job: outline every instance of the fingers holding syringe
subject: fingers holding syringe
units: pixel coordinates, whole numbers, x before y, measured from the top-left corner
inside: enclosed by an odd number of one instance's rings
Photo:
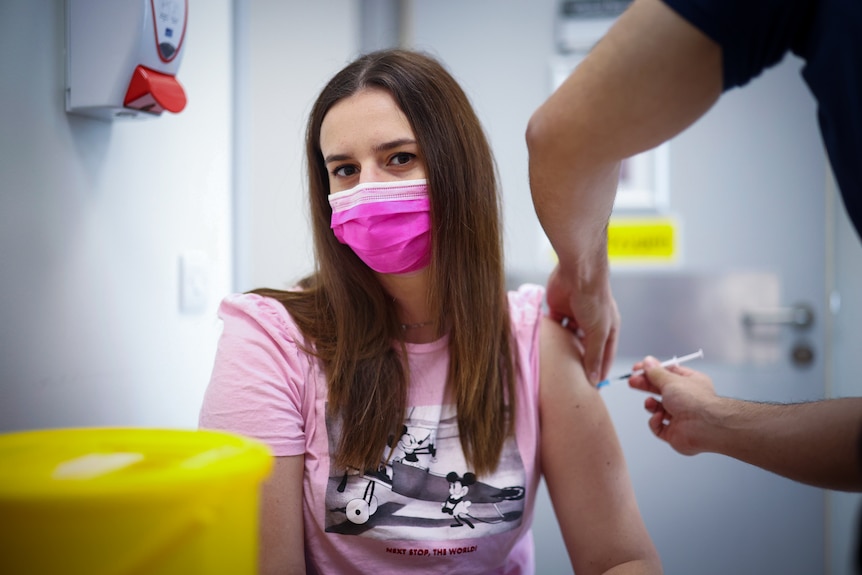
[[[663,434],[670,422],[671,416],[664,408],[662,402],[650,396],[645,402],[645,407],[648,412],[652,414],[649,419],[648,423],[649,427],[656,436],[664,439]]]
[[[658,365],[658,361],[652,356],[647,356],[641,361],[634,364],[631,371],[632,375],[629,379],[629,386],[648,393],[661,394],[661,388],[653,383],[647,374],[646,369],[655,365]]]
[[[674,364],[662,366],[654,356],[646,356],[643,361],[634,364],[629,382],[630,387],[649,393],[661,395],[667,386],[676,381],[678,377],[689,377],[699,373],[688,368]]]

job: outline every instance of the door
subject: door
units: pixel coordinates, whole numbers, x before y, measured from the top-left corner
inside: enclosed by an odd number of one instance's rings
[[[625,373],[647,353],[663,359],[703,349],[705,357],[688,365],[711,376],[719,394],[758,401],[791,402],[823,398],[825,390],[826,312],[826,160],[817,126],[815,104],[799,76],[800,62],[790,57],[745,88],[729,92],[702,120],[668,144],[669,197],[666,208],[655,212],[676,220],[677,262],[666,265],[612,265],[612,284],[623,320],[617,358],[611,375]],[[783,575],[825,573],[824,491],[788,480],[724,456],[704,454],[686,458],[650,433],[642,394],[620,382],[602,389],[622,442],[642,513],[669,575],[714,575],[779,573]],[[568,573],[568,560],[555,527],[538,519],[553,512],[544,490],[537,502],[537,573]],[[615,216],[631,215],[625,209],[615,209]]]
[[[799,77],[799,61],[790,58],[743,89],[728,93],[702,121],[670,143],[670,211],[678,220],[680,263],[675,269],[635,270],[615,267],[611,276],[623,320],[617,368],[621,374],[647,352],[662,358],[704,349],[705,358],[689,366],[710,374],[720,395],[763,401],[790,402],[824,397],[826,248],[825,241],[825,160],[816,123],[815,104]],[[622,383],[603,390],[622,438],[641,508],[669,574],[821,574],[824,569],[824,495],[821,490],[798,484],[726,457],[708,454],[685,458],[648,433],[641,397]]]

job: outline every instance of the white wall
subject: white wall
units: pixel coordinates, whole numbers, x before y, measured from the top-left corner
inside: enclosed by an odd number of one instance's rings
[[[357,54],[359,23],[357,3],[351,0],[330,0],[311,2],[286,2],[279,0],[237,0],[238,99],[237,114],[238,155],[236,231],[237,249],[235,288],[240,292],[259,287],[285,288],[312,270],[313,257],[306,198],[304,136],[305,125],[314,100],[327,81]]]
[[[178,76],[186,91],[189,105],[182,113],[144,121],[106,123],[64,112],[65,60],[64,1],[3,0],[0,9],[0,233],[0,431],[65,426],[114,425],[195,427],[202,394],[209,377],[218,329],[215,317],[216,295],[229,291],[230,272],[232,21],[230,0],[191,0],[184,58]],[[209,259],[209,303],[201,314],[184,315],[178,311],[178,257],[187,250],[203,251]]]

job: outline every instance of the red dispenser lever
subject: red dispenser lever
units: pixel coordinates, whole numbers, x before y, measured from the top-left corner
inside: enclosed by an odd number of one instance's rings
[[[187,102],[185,93],[181,85],[174,76],[155,71],[140,65],[138,65],[135,69],[124,100],[125,107],[139,110],[153,114],[160,114],[165,110],[174,113],[178,113],[183,110]]]

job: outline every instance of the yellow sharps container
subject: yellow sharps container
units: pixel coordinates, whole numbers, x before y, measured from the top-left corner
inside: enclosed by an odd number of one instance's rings
[[[267,446],[237,435],[211,431],[123,428],[74,428],[0,434],[0,573],[12,575],[202,575],[219,574],[242,575],[256,573],[260,485],[271,470],[272,460]]]

